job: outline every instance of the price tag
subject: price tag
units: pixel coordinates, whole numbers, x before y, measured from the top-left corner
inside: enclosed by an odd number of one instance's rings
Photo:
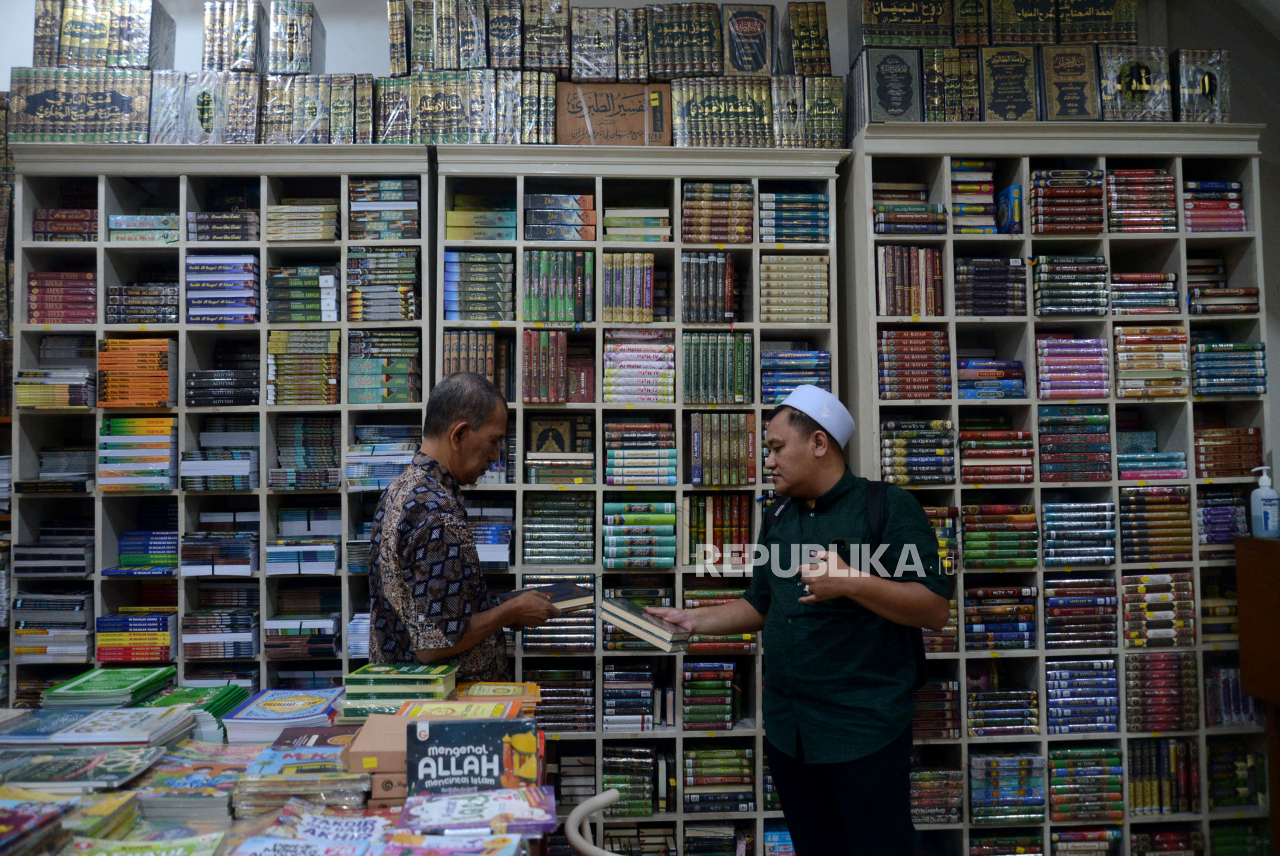
[[[912,314],[911,319],[913,323],[917,323],[921,320],[919,315],[913,315]]]
[[[1222,649],[1221,645],[1219,644],[1212,644],[1211,646],[1211,650],[1216,651],[1221,651]]]
[[[716,243],[718,244],[715,244],[716,249],[720,250],[724,250],[725,248],[725,244],[721,243]]]
[[[626,405],[626,409],[634,409],[634,403],[627,403]]]
[[[1069,405],[1073,405],[1077,404],[1077,399],[1069,399],[1068,402]]]
[[[583,481],[582,477],[575,477],[574,480],[574,484],[581,484],[584,482]]]
[[[302,329],[306,329],[309,325],[305,322],[300,322],[300,328]]]
[[[718,409],[718,404],[713,403],[708,405],[707,406],[711,409]]]
[[[1158,738],[1161,736],[1161,732],[1157,731],[1151,733],[1153,738]]]
[[[52,329],[52,325],[50,324],[43,324],[42,327],[43,330],[50,330]]]
[[[496,328],[500,326],[500,322],[495,320],[490,322],[491,326],[491,327]]]
[[[564,491],[568,489],[566,485],[558,485],[557,484],[556,489],[560,491]]]
[[[991,651],[990,654],[991,658],[999,658],[1001,652],[997,651]]]
[[[1208,478],[1203,481],[1207,485],[1212,485],[1215,483],[1215,479],[1212,478]]]
[[[544,322],[538,321],[539,322],[534,322],[534,326],[540,328],[544,327]]]
[[[217,329],[221,330],[225,330],[226,328],[226,324],[224,323],[218,323],[217,325]]]
[[[1244,815],[1240,812],[1237,812],[1233,814],[1233,818],[1236,819],[1242,819]]]
[[[143,331],[147,330],[147,324],[144,323],[142,324],[137,325],[137,329]]]
[[[627,485],[626,488],[628,491],[632,491],[636,490],[636,486],[634,485]]]
[[[551,733],[546,735],[547,738],[553,741],[558,741],[560,738],[560,733]]]
[[[1147,481],[1145,480],[1139,480],[1137,483],[1138,486],[1145,486],[1147,485]]]
[[[1202,396],[1194,396],[1193,399],[1196,402],[1201,402],[1204,400]]]
[[[776,243],[775,245],[775,249],[781,250],[786,248],[786,245],[783,243]]]
[[[975,489],[982,489],[984,485],[980,484],[976,484],[971,486]]]
[[[717,732],[713,732],[709,731],[705,732],[705,736],[710,738],[715,737],[717,736]]]
[[[1061,569],[1065,572],[1072,572],[1074,571],[1074,567],[1072,566],[1065,566]]]
[[[1151,570],[1156,570],[1157,568],[1157,564],[1155,563],[1149,563],[1148,567],[1150,571]]]
[[[1004,573],[1008,571],[1010,569],[1006,568],[996,568],[998,569],[994,569],[996,573]]]

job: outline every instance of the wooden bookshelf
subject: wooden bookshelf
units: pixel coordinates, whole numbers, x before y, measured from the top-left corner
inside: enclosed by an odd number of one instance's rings
[[[879,427],[882,417],[951,419],[958,431],[964,415],[996,411],[1012,415],[1014,428],[1032,431],[1038,448],[1037,405],[1078,403],[1059,399],[960,400],[954,386],[950,398],[918,401],[879,400],[877,331],[916,325],[948,331],[954,379],[957,347],[996,347],[998,358],[1023,360],[1028,397],[1037,395],[1035,333],[1062,330],[1106,340],[1111,355],[1115,326],[1178,323],[1189,329],[1226,328],[1234,341],[1266,342],[1266,294],[1256,315],[1194,315],[1185,311],[1186,258],[1221,250],[1233,285],[1264,285],[1258,126],[1151,124],[971,124],[871,125],[856,138],[842,203],[841,265],[848,277],[841,317],[841,341],[849,348],[842,392],[854,407],[859,429],[855,438],[854,471],[871,479],[881,478]],[[959,681],[962,698],[970,664],[993,659],[1039,696],[1039,735],[920,741],[924,767],[962,769],[966,778],[964,819],[971,820],[967,766],[971,753],[1006,748],[1037,752],[1077,745],[1120,747],[1125,757],[1125,817],[1122,822],[1050,821],[1035,825],[942,824],[918,826],[925,839],[946,853],[966,853],[971,837],[1027,830],[1043,832],[1047,853],[1050,831],[1072,827],[1120,826],[1127,843],[1131,832],[1166,827],[1201,830],[1207,837],[1214,822],[1265,818],[1267,808],[1208,810],[1207,745],[1221,736],[1242,737],[1262,749],[1263,727],[1207,728],[1204,706],[1206,667],[1238,663],[1238,642],[1196,642],[1189,648],[1130,648],[1119,633],[1119,648],[1045,649],[1043,578],[1073,569],[1036,567],[965,571],[957,559],[957,599],[961,606],[958,653],[929,654],[932,678]],[[1180,211],[1184,178],[1241,180],[1251,231],[1240,233],[1191,233],[1180,231],[1150,234],[1033,235],[1019,235],[875,234],[872,216],[872,181],[927,181],[930,201],[951,205],[951,157],[995,160],[996,188],[1014,184],[1023,187],[1024,222],[1031,170],[1042,168],[1165,168],[1175,177]],[[1026,313],[1005,318],[954,315],[954,262],[961,257],[1025,258],[1053,254],[1103,255],[1114,272],[1176,272],[1183,305],[1165,315],[1037,318],[1028,274]],[[1113,660],[1122,676],[1126,653],[1195,651],[1199,669],[1200,729],[1176,734],[1132,731],[1124,721],[1124,680],[1120,681],[1121,724],[1118,733],[1047,735],[1045,662],[1077,658]],[[1166,736],[1193,737],[1200,746],[1201,805],[1188,814],[1133,816],[1128,809],[1131,742]],[[964,651],[963,590],[976,576],[994,585],[1037,586],[1037,644],[1032,650]],[[877,316],[876,247],[889,244],[933,247],[942,251],[946,295],[943,313],[936,316]],[[1106,405],[1114,440],[1117,408],[1138,408],[1169,451],[1186,451],[1193,476],[1192,419],[1201,408],[1222,410],[1231,426],[1264,427],[1267,396],[1219,396],[1148,400],[1114,397],[1103,399],[1079,399],[1079,404]],[[962,485],[957,460],[955,485],[909,487],[925,506],[960,506],[964,504],[1110,501],[1119,505],[1119,488],[1149,483],[1120,480],[1114,457],[1108,481],[1061,483],[1039,481],[1018,485]],[[1196,546],[1192,562],[1076,567],[1077,574],[1116,576],[1164,570],[1193,570],[1198,605],[1204,570],[1235,565]],[[1187,479],[1149,482],[1191,486],[1192,500],[1206,486],[1238,485],[1248,492],[1252,478]],[[1274,446],[1264,439],[1264,462],[1270,462]]]

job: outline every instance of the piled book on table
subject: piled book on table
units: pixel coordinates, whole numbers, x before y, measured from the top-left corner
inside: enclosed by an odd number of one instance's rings
[[[929,202],[929,184],[916,182],[876,182],[872,184],[873,216],[876,234],[908,233],[943,234],[947,232],[947,213],[945,204]]]
[[[1187,300],[1188,312],[1192,314],[1257,314],[1259,310],[1259,297],[1261,290],[1257,285],[1233,285],[1228,278],[1228,270],[1224,258],[1220,255],[1212,257],[1192,257],[1187,259]]]
[[[416,240],[421,237],[419,205],[421,200],[420,179],[359,179],[353,178],[348,181],[349,208],[348,239],[353,241],[374,240]]]
[[[338,323],[338,295],[339,273],[336,267],[325,265],[303,265],[268,269],[266,282],[267,292],[267,320],[271,323]]]
[[[259,746],[228,746],[219,740],[212,742],[185,740],[170,748],[162,758],[135,783],[141,817],[146,822],[160,826],[178,825],[190,823],[225,823],[231,819],[231,785],[239,780],[258,753]]]
[[[70,713],[61,713],[50,719],[40,710],[21,720],[10,720],[6,725],[18,725],[36,737],[36,746],[28,745],[0,748],[0,762],[5,765],[6,782],[0,789],[0,801],[14,798],[21,803],[42,805],[49,795],[74,797],[78,810],[76,817],[67,819],[65,828],[78,833],[80,828],[95,829],[92,819],[81,828],[76,821],[91,813],[99,798],[93,796],[94,792],[127,786],[165,753],[163,747],[50,745],[50,729],[57,729],[57,720],[69,719]],[[117,820],[121,831],[131,826],[137,812],[136,795],[117,791],[104,799],[132,803]],[[59,853],[60,843],[51,850],[26,851],[10,849],[5,832],[0,834],[0,847],[6,854]],[[101,828],[105,832],[112,827],[105,821]],[[32,792],[46,799],[37,799]]]
[[[1108,481],[1111,475],[1110,415],[1106,405],[1042,405],[1038,407],[1040,480],[1044,482],[1079,482]]]
[[[499,601],[507,601],[531,589],[543,591],[562,612],[560,616],[548,620],[535,628],[526,628],[521,631],[522,648],[527,653],[585,653],[594,651],[596,639],[595,610],[595,597],[596,579],[592,574],[527,574],[522,577],[525,588],[498,596]]]
[[[1042,399],[1083,399],[1106,398],[1110,395],[1110,364],[1107,339],[1076,338],[1074,333],[1036,333],[1038,397]]]
[[[961,720],[960,686],[958,681],[948,680],[929,680],[913,692],[914,712],[912,726],[914,741],[933,740],[951,740],[960,738]]]
[[[1020,258],[958,258],[954,264],[955,301],[955,314],[959,316],[1019,316],[1027,314],[1027,262]]]
[[[1032,171],[1029,210],[1032,234],[1067,234],[1100,233],[1104,228],[1103,171],[1089,169],[1038,169]]]
[[[1119,273],[1112,271],[1110,275],[1110,295],[1111,315],[1147,315],[1180,314],[1180,304],[1177,273]]]
[[[996,234],[996,196],[994,180],[995,161],[959,158],[953,157],[950,161],[951,183],[951,220],[954,234]]]
[[[1048,735],[1118,732],[1120,707],[1117,669],[1112,658],[1077,660],[1055,660],[1046,665],[1046,689],[1048,708]]]
[[[260,321],[259,273],[258,256],[251,254],[238,255],[188,255],[185,264],[186,300],[186,321],[190,324],[251,324]]]
[[[1151,169],[1108,169],[1106,176],[1108,231],[1114,233],[1137,233],[1176,232],[1178,228],[1175,178],[1165,168]]]
[[[221,686],[199,687],[185,685],[167,687],[137,703],[141,707],[171,707],[177,705],[188,705],[196,720],[192,739],[214,743],[225,743],[225,730],[222,724],[222,719],[247,699],[250,694],[246,688],[231,683]]]
[[[1044,590],[1045,624],[1045,648],[1050,649],[1112,648],[1117,646],[1116,622],[1118,595],[1114,577],[1108,576],[1091,577],[1072,575],[1045,577]]]
[[[249,342],[223,338],[214,344],[212,369],[188,369],[185,388],[185,400],[188,407],[256,406],[259,402],[261,379],[259,348],[256,341]]]
[[[1126,654],[1125,658],[1126,704],[1125,722],[1128,730],[1138,732],[1193,731],[1199,728],[1199,679],[1196,653],[1192,651]]]
[[[1035,456],[1036,452],[1031,430],[1015,430],[1011,415],[994,413],[990,414],[967,414],[961,422],[959,435],[961,482],[965,484],[1028,484],[1035,480],[1036,467]]]
[[[1075,821],[1123,821],[1125,814],[1123,751],[1118,747],[1100,746],[1054,748],[1050,750],[1048,760],[1050,820],[1054,822]],[[1108,845],[1108,849],[1096,849],[1091,852],[1107,853],[1111,843],[1120,841],[1121,829],[1109,829],[1098,837],[1087,841]],[[1072,848],[1072,853],[1086,850],[1082,847]],[[1072,830],[1078,836],[1087,830]]]
[[[829,319],[830,258],[825,255],[780,255],[762,254],[760,262],[759,303],[760,321],[765,322],[826,324]]]
[[[688,813],[735,812],[751,812],[755,810],[755,752],[751,749],[702,749],[693,748],[685,750],[682,782],[683,810]]]
[[[954,484],[956,464],[955,431],[951,420],[908,420],[885,418],[880,423],[881,449],[881,476],[886,482],[897,485]]]
[[[948,331],[890,327],[881,327],[878,339],[879,369],[879,397],[883,400],[910,399],[950,399],[952,391],[951,364],[951,351]]]
[[[354,670],[344,678],[345,694],[338,706],[339,714],[344,724],[361,724],[371,713],[394,714],[407,702],[422,700],[442,700],[451,697],[454,691],[457,667],[438,665],[370,664]]]
[[[1228,180],[1184,180],[1183,185],[1183,218],[1185,232],[1245,232],[1250,228],[1244,202],[1242,182]]]
[[[362,245],[349,247],[347,251],[347,320],[351,322],[376,321],[412,321],[421,319],[419,260],[420,248],[382,248]]]
[[[736,184],[732,183],[691,182],[682,184],[681,214],[682,218],[682,240],[686,243],[751,243],[753,239],[754,205],[754,193],[751,183]]]
[[[983,504],[961,506],[962,560],[966,569],[973,570],[1012,568],[1034,568],[1037,564],[1037,525],[1034,507],[1029,505],[1005,504]]]
[[[383,424],[362,424],[352,426],[355,442],[347,446],[345,477],[348,491],[382,491],[409,466],[421,443],[421,428],[417,425]]]
[[[331,725],[335,715],[336,703],[343,695],[341,688],[322,690],[264,690],[249,699],[223,719],[229,743],[250,743],[277,739],[283,729],[293,727],[318,727]]]
[[[83,747],[92,751],[101,747],[130,746],[138,749],[160,747],[186,737],[194,726],[194,716],[183,707],[165,709],[133,707],[95,709],[87,708],[45,709],[23,718],[11,720],[0,727],[0,746],[32,744]]]
[[[975,825],[1010,824],[1042,824],[1045,817],[1045,757],[1033,752],[1021,752],[1009,750],[997,750],[989,752],[973,752],[969,757],[970,801],[970,818]]]
[[[168,666],[132,668],[93,669],[47,690],[42,694],[41,706],[47,709],[103,709],[129,707],[161,691],[175,680],[176,668]]]
[[[486,320],[491,321],[514,320],[514,252],[464,251],[446,250],[445,255],[444,288],[445,321],[466,320]]]
[[[1132,574],[1123,576],[1124,639],[1126,647],[1166,648],[1171,647],[1193,647],[1196,639],[1196,611],[1197,607],[1192,573],[1175,571],[1161,574]]]

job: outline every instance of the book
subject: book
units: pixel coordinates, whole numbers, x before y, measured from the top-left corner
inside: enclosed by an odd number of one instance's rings
[[[552,604],[565,612],[574,611],[593,606],[595,602],[594,593],[570,582],[551,585],[526,587],[497,595],[497,599],[501,602],[507,602],[527,592],[536,591],[547,594]]]
[[[1006,47],[985,47],[981,49],[983,108],[983,121],[1036,121],[1039,115],[1035,52],[1033,47],[1010,46]]]
[[[1157,46],[1143,47],[1134,46],[1100,45],[1098,49],[1100,92],[1103,118],[1108,121],[1170,121],[1173,117],[1170,68],[1166,48]]]
[[[602,603],[603,614],[610,621],[638,637],[665,651],[669,652],[681,647],[688,641],[689,632],[678,626],[652,615],[630,601],[622,598],[607,598]]]
[[[1045,121],[1085,121],[1101,119],[1097,57],[1092,45],[1044,45],[1039,50],[1042,113]]]
[[[546,786],[526,786],[512,789],[500,789],[452,795],[418,794],[407,799],[397,824],[399,828],[426,833],[467,834],[482,831],[526,835],[533,835],[553,831],[557,824],[553,789]]]
[[[408,794],[448,794],[534,785],[541,779],[543,751],[535,722],[526,719],[407,722],[407,744]]]

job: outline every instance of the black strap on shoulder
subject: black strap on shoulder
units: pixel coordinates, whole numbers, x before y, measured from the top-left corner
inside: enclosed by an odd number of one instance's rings
[[[788,496],[780,496],[763,511],[760,529],[757,538],[757,543],[762,542],[768,532],[789,506],[792,498]]]
[[[882,543],[885,521],[885,501],[888,485],[882,481],[873,481],[869,483],[866,498],[866,509],[868,518],[870,546],[873,552]],[[913,650],[916,668],[913,689],[920,689],[927,681],[927,667],[922,628],[908,626],[908,631]]]

